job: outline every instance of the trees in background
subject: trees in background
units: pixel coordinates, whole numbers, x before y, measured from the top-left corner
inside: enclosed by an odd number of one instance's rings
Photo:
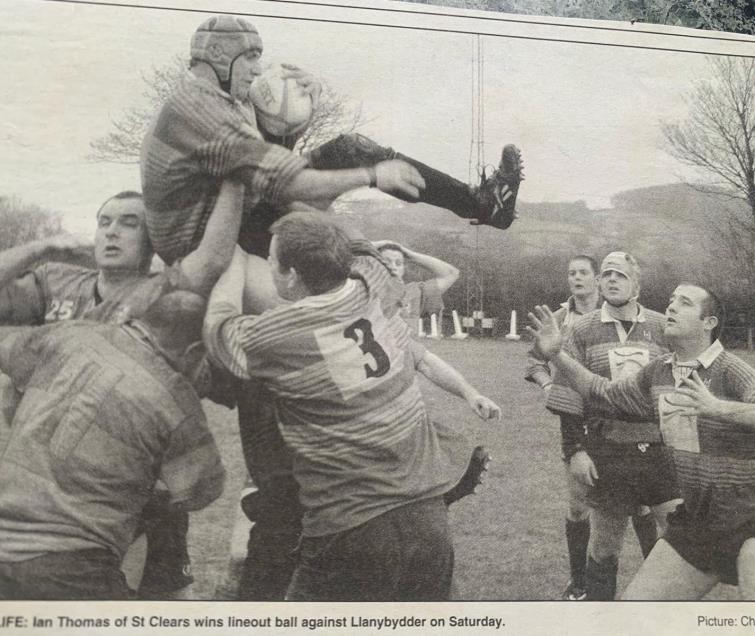
[[[131,164],[138,164],[141,144],[154,113],[165,102],[188,67],[187,61],[177,55],[171,62],[161,67],[153,68],[150,73],[143,74],[144,89],[141,104],[127,105],[119,115],[112,120],[112,131],[91,141],[89,158],[94,161]],[[298,152],[308,151],[340,134],[353,132],[366,123],[360,104],[353,103],[348,97],[337,92],[328,83],[322,81],[323,90],[309,127],[299,139],[294,149]]]

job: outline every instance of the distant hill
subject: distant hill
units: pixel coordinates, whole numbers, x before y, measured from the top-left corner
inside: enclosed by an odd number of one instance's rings
[[[703,194],[684,184],[670,184],[620,192],[612,198],[612,208],[590,210],[583,201],[531,203],[522,200],[518,206],[520,217],[505,233],[486,227],[477,228],[447,211],[422,204],[409,205],[391,199],[351,201],[338,206],[349,211],[342,216],[372,239],[392,239],[456,264],[462,271],[461,281],[448,292],[446,304],[464,311],[469,296],[474,307],[478,305],[475,281],[478,267],[484,271],[484,305],[489,314],[508,316],[510,309],[526,310],[537,302],[554,303],[566,294],[564,270],[569,256],[580,253],[591,254],[599,260],[609,251],[620,249],[634,253],[643,268],[643,302],[649,306],[663,307],[674,282],[682,278],[692,278],[699,272],[715,272],[720,266],[711,241],[712,219],[727,213],[733,204],[726,198]]]

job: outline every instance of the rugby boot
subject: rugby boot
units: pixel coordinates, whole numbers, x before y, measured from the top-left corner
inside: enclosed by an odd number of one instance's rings
[[[450,490],[444,494],[444,501],[448,507],[453,503],[466,496],[475,493],[476,487],[483,482],[483,475],[487,471],[491,458],[490,454],[481,446],[476,446],[473,452],[468,466],[464,474],[458,483]]]
[[[478,223],[495,227],[504,230],[508,228],[517,217],[516,210],[516,201],[520,183],[524,179],[521,153],[517,146],[510,144],[503,147],[498,169],[494,170],[489,178],[483,170],[480,184],[476,191],[479,209],[478,216]]]

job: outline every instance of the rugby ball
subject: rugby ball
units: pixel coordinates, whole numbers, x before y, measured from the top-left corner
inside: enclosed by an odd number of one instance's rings
[[[268,133],[278,137],[284,137],[298,134],[304,130],[310,122],[313,114],[313,105],[311,96],[300,86],[294,78],[282,79],[286,71],[279,65],[275,65],[256,78],[251,85],[250,98],[255,110],[258,126]]]

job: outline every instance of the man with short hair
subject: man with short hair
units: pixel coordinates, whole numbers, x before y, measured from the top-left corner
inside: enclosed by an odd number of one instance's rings
[[[156,275],[148,275],[153,252],[147,233],[144,204],[140,193],[132,191],[121,192],[107,199],[96,213],[97,225],[94,240],[94,256],[97,270],[54,261],[75,254],[89,245],[76,237],[60,235],[14,247],[0,253],[0,322],[5,324],[34,325],[84,318],[107,322],[123,323],[132,318],[138,318],[160,295],[176,290],[189,290],[205,296],[227,264],[239,227],[243,186],[228,182],[221,187],[203,239],[195,251],[177,264]],[[148,542],[147,559],[139,593],[142,598],[159,598],[188,594],[193,581],[186,541],[188,517],[184,511],[161,512],[153,505],[146,527]],[[205,386],[197,388],[206,393],[208,389],[207,368],[199,365],[194,379]],[[3,394],[4,410],[13,411],[20,395]],[[52,259],[31,269],[33,265],[43,259]]]
[[[319,206],[354,188],[369,186],[411,201],[419,200],[449,208],[460,216],[504,228],[512,222],[521,173],[521,160],[517,148],[508,145],[502,156],[503,170],[492,177],[477,191],[435,170],[406,158],[359,135],[343,135],[313,152],[309,158],[300,157],[281,145],[267,142],[257,127],[254,111],[243,103],[254,80],[261,72],[262,41],[256,28],[245,19],[220,14],[201,23],[191,40],[191,69],[158,112],[142,146],[141,168],[150,237],[158,254],[169,264],[197,245],[221,180],[233,174],[247,185],[243,224],[239,244],[248,252],[266,257],[269,240],[268,226],[297,200]],[[309,75],[291,66],[287,72],[317,98],[320,85]]]
[[[719,581],[739,585],[741,598],[755,600],[755,480],[752,473],[755,460],[755,371],[741,359],[724,350],[718,338],[724,322],[724,310],[716,295],[702,285],[681,282],[672,293],[666,312],[665,336],[671,352],[652,361],[637,374],[614,383],[591,373],[561,351],[561,340],[547,308],[536,307],[531,331],[539,347],[579,393],[634,418],[652,417],[670,451],[684,502],[669,518],[669,529],[656,545],[623,595],[625,599],[660,600],[689,600],[701,598]],[[630,428],[636,424],[628,419],[626,426]]]
[[[293,456],[293,467],[304,512],[299,562],[286,598],[293,600],[444,600],[450,593],[453,555],[443,495],[460,480],[468,447],[451,429],[428,420],[415,375],[417,368],[443,388],[466,399],[472,409],[483,419],[500,416],[500,409],[470,386],[457,372],[414,341],[396,311],[400,288],[368,242],[354,244],[328,216],[293,212],[275,223],[269,261],[273,282],[281,297],[292,302],[257,316],[241,315],[246,259],[240,250],[212,293],[206,321],[205,340],[213,359],[240,377],[260,377],[274,396],[280,431]]]
[[[628,518],[642,505],[650,506],[661,529],[665,529],[665,517],[676,505],[677,492],[672,471],[666,459],[657,427],[650,421],[628,427],[621,414],[588,399],[571,389],[558,375],[545,406],[561,418],[564,456],[568,460],[570,473],[584,491],[584,497],[590,508],[590,540],[584,582],[587,600],[612,600],[615,594],[619,554],[622,546]],[[604,301],[601,308],[584,315],[572,325],[567,334],[567,349],[574,358],[595,373],[615,380],[635,373],[665,350],[663,342],[663,316],[641,306],[637,300],[640,289],[640,270],[635,258],[625,252],[611,252],[601,263],[600,290]],[[650,543],[654,542],[657,533],[653,532]]]
[[[565,534],[569,558],[570,580],[561,598],[565,600],[582,600],[586,599],[585,582],[585,571],[590,533],[589,507],[585,499],[585,486],[572,475],[568,459],[572,454],[570,446],[574,441],[567,438],[569,431],[562,420],[561,426],[562,436],[562,456],[564,462],[568,501],[565,524]],[[573,257],[568,261],[567,282],[571,295],[554,314],[556,320],[562,333],[567,333],[570,328],[581,316],[598,308],[601,300],[599,286],[598,263],[590,256],[581,254]],[[539,386],[547,396],[553,385],[551,369],[548,363],[531,351],[528,357],[525,379]]]
[[[414,335],[418,330],[418,321],[427,314],[440,313],[443,309],[443,295],[458,279],[459,271],[456,267],[438,258],[411,250],[398,243],[390,241],[376,241],[375,245],[392,274],[405,285],[399,313]],[[407,263],[418,265],[431,274],[431,278],[422,281],[405,283],[404,278]]]

